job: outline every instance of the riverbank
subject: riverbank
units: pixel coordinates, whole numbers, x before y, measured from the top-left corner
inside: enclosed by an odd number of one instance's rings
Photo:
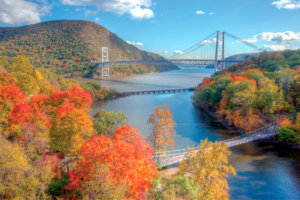
[[[213,111],[209,111],[209,110],[198,105],[196,105],[193,101],[194,106],[198,107],[197,108],[211,117],[217,122],[227,129],[235,132],[241,135],[245,133],[243,130],[228,124],[229,123],[225,120],[217,116]],[[259,141],[256,142],[261,143],[270,143],[276,145],[282,146],[283,147],[287,147],[296,150],[300,151],[300,145],[295,144],[293,143],[282,141],[278,139],[278,136],[275,136],[275,137],[263,139]]]

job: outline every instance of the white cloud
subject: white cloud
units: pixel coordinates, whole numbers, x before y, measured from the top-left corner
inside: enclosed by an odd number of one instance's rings
[[[298,33],[291,31],[286,31],[284,32],[279,32],[275,33],[271,32],[265,32],[255,35],[251,38],[245,41],[252,43],[259,42],[270,42],[285,43],[289,43],[296,42],[300,41],[300,32]]]
[[[185,52],[178,50],[174,50],[175,55],[176,54],[180,54],[181,55]]]
[[[128,44],[136,46],[143,46],[144,44],[140,42],[130,41],[126,41]]]
[[[156,51],[160,54],[166,54],[170,53],[166,50],[160,50],[162,49]]]
[[[279,9],[299,9],[300,7],[300,1],[294,0],[280,0],[272,2],[272,5],[274,5]]]
[[[201,45],[215,44],[216,42],[216,38],[212,38],[214,39],[207,40],[203,40],[201,43]]]
[[[99,11],[113,12],[121,15],[126,13],[131,15],[132,18],[137,19],[144,19],[151,18],[155,17],[153,12],[150,8],[152,5],[152,0],[61,0],[62,3],[66,5],[81,6],[96,6]]]
[[[98,17],[97,17],[93,20],[98,21],[101,19]]]
[[[197,10],[196,13],[198,15],[203,15],[207,14],[209,15],[213,15],[216,13],[212,12],[206,13],[205,11],[201,10]]]
[[[286,47],[283,45],[264,45],[264,47],[270,50],[275,51],[281,51],[286,50]]]
[[[130,15],[131,13],[132,18],[137,19],[146,19],[153,18],[154,16],[153,12],[151,12],[153,11],[147,8],[142,8],[138,6],[130,10]]]
[[[205,12],[201,10],[198,10],[197,9],[196,14],[200,15],[204,15],[205,13]]]
[[[85,11],[85,15],[86,17],[91,16],[96,16],[97,14],[97,12],[92,10],[86,9]]]
[[[48,4],[47,6],[47,1],[40,1],[39,3],[35,3],[23,0],[0,0],[0,22],[7,24],[14,25],[18,25],[24,23],[31,24],[38,23],[42,20],[40,18],[49,12],[51,8]]]

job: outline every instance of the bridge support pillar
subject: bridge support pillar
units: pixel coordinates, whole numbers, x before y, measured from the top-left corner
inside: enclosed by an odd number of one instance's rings
[[[109,77],[108,78],[110,77],[109,72],[109,65],[107,64],[103,65],[101,67],[101,78]]]
[[[224,56],[225,50],[225,32],[223,32],[217,31],[216,46],[215,57],[214,72],[222,70],[225,68],[225,61],[224,63],[225,54]]]
[[[109,70],[109,66],[110,68],[109,64],[105,64],[105,62],[108,62],[109,60],[108,47],[102,47],[102,63],[104,63],[104,64],[101,65],[101,78],[110,77]]]

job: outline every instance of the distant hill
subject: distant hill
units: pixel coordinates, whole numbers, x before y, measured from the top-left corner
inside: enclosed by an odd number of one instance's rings
[[[226,58],[224,59],[227,60],[242,60],[248,57],[257,56],[261,55],[260,54],[259,52],[255,53],[245,53],[233,55]]]
[[[140,50],[134,46],[128,44],[116,35],[105,28],[93,22],[73,20],[60,20],[56,21],[45,22],[21,27],[0,28],[0,56],[3,58],[9,58],[18,55],[26,55],[36,67],[44,67],[49,68],[59,74],[67,74],[84,75],[88,74],[93,75],[95,71],[89,71],[93,65],[90,61],[100,61],[101,57],[101,47],[106,45],[109,49],[109,60],[126,59],[153,59],[162,58],[160,55]],[[141,73],[153,71],[162,71],[169,70],[171,67],[139,66],[121,66],[112,68],[112,73],[116,76],[128,75],[132,73]]]

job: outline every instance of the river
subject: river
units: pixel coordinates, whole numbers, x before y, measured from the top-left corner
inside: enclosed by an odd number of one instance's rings
[[[237,176],[231,176],[228,181],[230,190],[231,199],[238,200],[246,200],[250,199],[261,200],[300,200],[300,157],[299,152],[291,149],[281,147],[277,145],[254,142],[231,148],[232,154],[230,157],[230,162],[237,171]],[[187,93],[152,95],[130,96],[108,101],[104,103],[94,104],[92,114],[101,109],[106,109],[109,111],[122,111],[127,115],[129,124],[141,131],[142,136],[145,138],[151,133],[151,126],[146,122],[149,116],[158,105],[169,105],[170,109],[173,114],[173,118],[176,123],[175,149],[184,148],[189,145],[199,144],[200,141],[207,138],[211,141],[222,140],[232,137],[236,134],[227,130],[217,123],[210,117],[200,111],[192,105],[191,100],[192,92]],[[191,67],[186,67],[174,71],[155,74],[128,77],[117,80],[89,80],[89,82],[95,82],[105,87],[112,88],[122,91],[148,90],[155,89],[180,88],[193,87],[200,83],[203,78],[210,75],[214,69],[210,69]]]

